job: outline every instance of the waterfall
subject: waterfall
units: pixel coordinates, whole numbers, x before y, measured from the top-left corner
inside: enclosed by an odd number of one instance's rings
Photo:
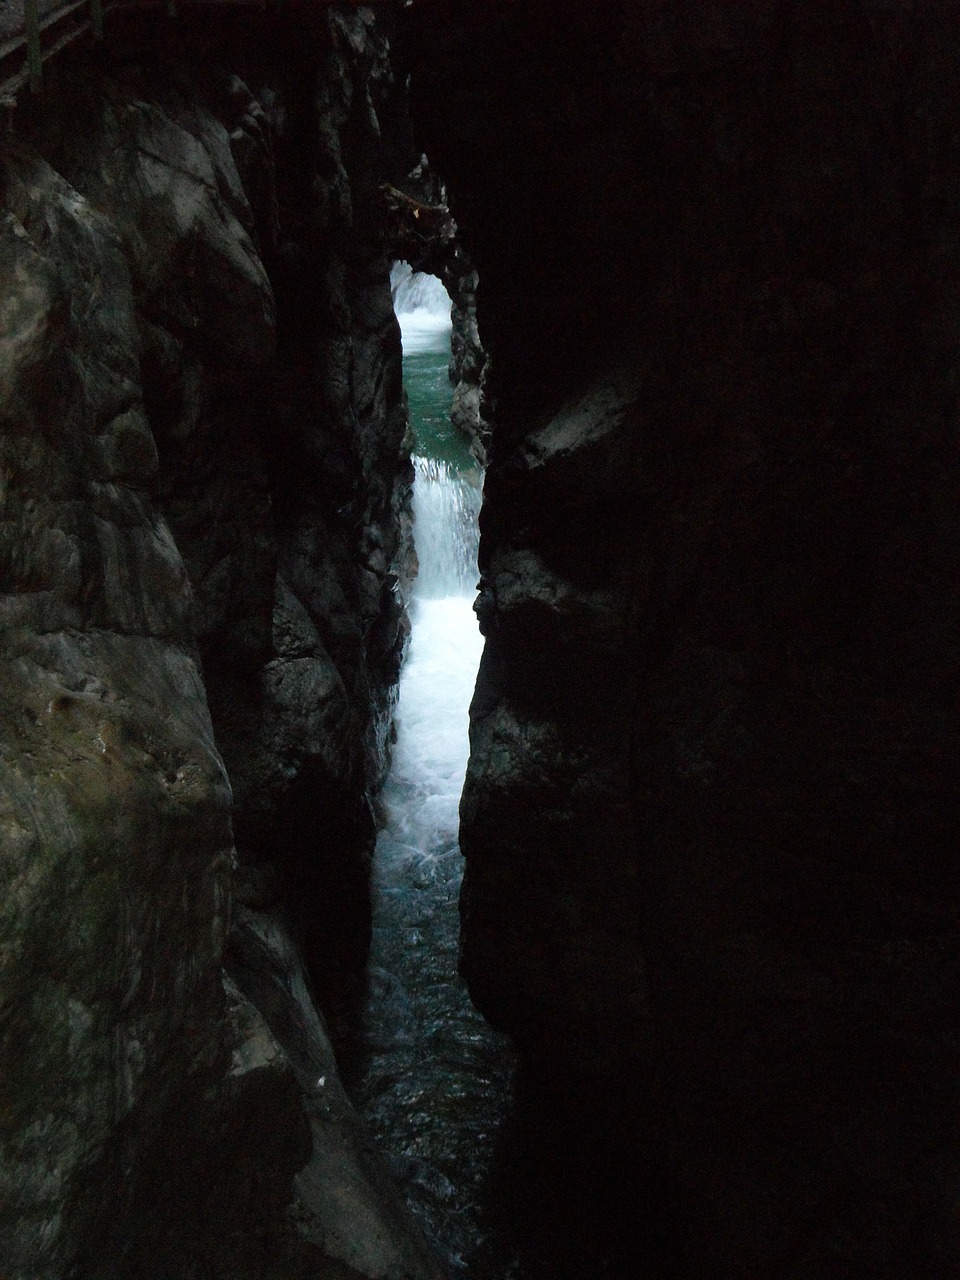
[[[468,707],[483,643],[471,608],[475,584],[480,476],[465,440],[460,440],[449,421],[450,300],[437,279],[414,275],[400,263],[391,276],[404,346],[404,372],[415,438],[414,536],[420,567],[412,604],[412,644],[401,676],[392,767],[381,797],[385,823],[379,835],[373,871],[373,930],[367,1000],[354,1030],[356,1060],[348,1074],[358,1107],[382,1145],[408,1201],[446,1261],[449,1275],[469,1276],[485,1231],[476,1189],[491,1164],[494,1140],[506,1112],[512,1066],[510,1051],[473,1008],[457,972],[459,933],[457,902],[461,873],[458,839],[458,808],[468,753]]]
[[[447,372],[451,329],[451,301],[441,281],[434,276],[413,272],[406,262],[397,262],[391,271],[391,290],[403,341],[404,377],[416,439],[414,503],[415,543],[420,566],[415,593],[418,601],[471,596],[476,587],[480,474],[465,442],[454,434],[449,417],[451,390]]]
[[[399,835],[408,853],[415,846],[419,858],[428,862],[457,852],[458,802],[468,755],[467,712],[482,645],[471,605],[477,578],[478,520],[480,501],[479,473],[466,448],[453,439],[449,415],[451,391],[446,371],[450,338],[450,298],[437,278],[412,272],[407,263],[397,263],[390,277],[404,344],[404,375],[411,403],[411,420],[417,442],[413,504],[415,546],[420,566],[413,598],[411,647],[400,683],[397,744],[384,796],[389,820],[380,844],[397,855],[393,838]]]
[[[420,601],[456,597],[472,597],[477,583],[478,522],[481,492],[475,483],[456,474],[454,467],[445,460],[414,456],[416,475],[414,493],[415,543],[420,566],[415,591]]]
[[[432,275],[414,272],[406,262],[398,262],[393,265],[390,278],[395,312],[401,327],[404,356],[408,356],[418,351],[444,350],[448,358],[451,326],[451,300],[440,280]]]

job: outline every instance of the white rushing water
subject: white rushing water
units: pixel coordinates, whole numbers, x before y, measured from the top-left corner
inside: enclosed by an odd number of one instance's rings
[[[384,824],[378,839],[373,874],[373,930],[367,999],[355,1026],[351,1092],[392,1164],[405,1197],[443,1257],[449,1273],[473,1280],[476,1250],[486,1248],[482,1189],[509,1098],[512,1058],[503,1038],[491,1030],[472,1006],[457,972],[459,929],[457,902],[462,870],[458,841],[458,810],[468,753],[468,709],[483,644],[471,606],[477,579],[479,476],[465,442],[454,437],[449,418],[450,301],[437,280],[412,275],[401,263],[391,277],[404,346],[404,374],[419,454],[415,459],[414,535],[420,566],[411,609],[413,637],[401,677],[392,768],[382,794]]]
[[[432,275],[414,272],[406,262],[396,262],[392,269],[390,278],[395,310],[401,329],[404,356],[423,351],[445,350],[448,355],[451,326],[451,300],[440,280]]]
[[[419,563],[419,571],[414,595],[419,601],[473,597],[477,583],[478,523],[480,499],[479,489],[471,480],[460,477],[452,465],[442,460],[416,456],[414,460],[416,475],[414,492],[415,542]]]
[[[412,643],[401,681],[397,739],[391,773],[384,792],[388,823],[381,838],[382,852],[406,867],[418,867],[448,855],[457,844],[458,808],[468,753],[468,706],[482,645],[469,598],[449,597],[420,601],[415,605]]]
[[[414,537],[419,566],[412,607],[412,643],[401,678],[396,742],[391,773],[383,795],[389,822],[381,840],[388,858],[400,855],[401,863],[444,856],[457,842],[457,814],[468,752],[468,706],[483,644],[471,606],[477,579],[479,489],[472,477],[463,477],[454,463],[419,454],[415,456]],[[438,278],[413,272],[407,263],[394,265],[391,277],[395,308],[401,327],[405,359],[428,351],[446,357],[450,339],[450,299]],[[431,443],[420,439],[423,424],[413,421],[420,451]]]

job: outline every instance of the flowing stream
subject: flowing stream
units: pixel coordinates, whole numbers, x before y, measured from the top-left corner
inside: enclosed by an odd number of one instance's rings
[[[402,677],[392,769],[383,794],[386,821],[378,841],[374,870],[374,925],[367,998],[354,1033],[355,1058],[347,1073],[355,1102],[391,1163],[411,1206],[453,1274],[478,1279],[494,1274],[485,1258],[485,1189],[499,1134],[508,1110],[513,1063],[510,1047],[474,1010],[456,971],[459,927],[457,900],[462,871],[458,842],[458,807],[468,752],[468,708],[483,643],[471,608],[476,584],[477,523],[481,477],[467,446],[449,423],[450,302],[440,282],[398,264],[393,273],[394,298],[404,344],[404,375],[416,438],[415,539],[420,566],[412,609],[412,640]]]

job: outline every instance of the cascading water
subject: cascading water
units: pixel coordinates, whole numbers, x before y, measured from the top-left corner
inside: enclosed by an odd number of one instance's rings
[[[416,475],[414,493],[415,541],[419,564],[415,593],[416,601],[447,599],[466,600],[474,634],[477,627],[472,615],[472,601],[477,579],[477,557],[479,492],[475,485],[458,474],[453,464],[441,459],[417,455],[414,459]]]
[[[393,764],[382,796],[386,821],[379,837],[374,869],[374,923],[367,1000],[354,1033],[356,1059],[346,1070],[357,1105],[389,1158],[411,1206],[454,1275],[486,1276],[482,1191],[508,1105],[512,1063],[508,1047],[472,1007],[457,973],[459,883],[458,806],[468,752],[467,711],[482,645],[471,606],[475,588],[480,476],[465,441],[456,438],[449,421],[450,300],[437,279],[412,274],[406,264],[397,264],[391,281],[404,344],[404,376],[417,443],[413,530],[420,566],[412,609],[412,641],[402,677]]]
[[[451,321],[451,300],[442,283],[437,277],[423,273],[415,273],[406,262],[397,262],[391,271],[391,285],[395,312],[401,325],[404,358],[407,362],[410,356],[423,352],[442,355],[449,360]],[[409,369],[405,363],[405,375]]]

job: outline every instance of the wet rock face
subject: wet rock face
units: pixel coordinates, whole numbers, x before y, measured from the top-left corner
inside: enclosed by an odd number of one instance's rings
[[[408,167],[385,42],[368,14],[337,14],[300,32],[280,24],[274,47],[258,36],[236,55],[246,81],[224,66],[125,61],[120,41],[112,72],[64,66],[60,91],[3,141],[0,228],[0,615],[4,634],[0,705],[2,1107],[0,1111],[0,1270],[12,1277],[324,1274],[322,1241],[292,1244],[283,1219],[294,1170],[323,1148],[300,1108],[298,1080],[252,1007],[234,990],[225,1003],[220,970],[233,896],[284,917],[306,953],[315,989],[334,990],[363,956],[367,916],[366,865],[374,834],[370,799],[382,776],[393,684],[406,637],[410,481],[397,332],[374,196],[379,182]]]
[[[161,1113],[210,1083],[221,1063],[219,960],[227,921],[227,879],[232,853],[229,786],[215,745],[189,623],[189,595],[184,564],[156,502],[158,463],[138,380],[136,309],[129,267],[113,224],[36,155],[26,150],[7,157],[3,230],[4,342],[0,348],[4,454],[4,631],[2,819],[5,1118],[3,1257],[12,1274],[57,1274],[77,1243],[71,1209],[82,1221],[91,1196],[103,1194],[114,1214],[125,1209],[122,1128],[137,1123],[144,1150],[157,1141]],[[98,1161],[105,1179],[96,1194],[82,1174]],[[175,1043],[180,1069],[169,1074],[162,1063]]]
[[[287,908],[309,956],[314,982],[330,995],[362,961],[367,934],[367,864],[375,833],[370,800],[382,777],[395,678],[406,637],[410,483],[397,331],[387,281],[388,257],[377,216],[376,185],[391,172],[389,71],[386,42],[366,18],[334,14],[326,31],[264,31],[240,61],[257,91],[221,68],[138,70],[77,98],[81,130],[48,144],[62,173],[109,217],[124,246],[135,292],[142,402],[159,454],[158,496],[191,582],[191,619],[217,738],[231,781],[240,891],[252,904]]]
[[[449,182],[483,285],[479,322],[492,355],[498,416],[486,486],[479,613],[488,637],[473,712],[473,753],[463,805],[463,964],[478,1002],[524,1048],[538,1083],[600,1116],[605,1139],[632,1142],[676,1194],[675,1264],[684,1276],[856,1277],[955,1274],[960,1247],[951,1205],[960,1166],[954,1121],[958,992],[956,725],[950,705],[957,669],[955,402],[956,106],[949,82],[958,29],[939,6],[861,5],[856,16],[783,6],[614,5],[559,23],[555,7],[422,3],[411,9],[408,48],[424,145]]]

